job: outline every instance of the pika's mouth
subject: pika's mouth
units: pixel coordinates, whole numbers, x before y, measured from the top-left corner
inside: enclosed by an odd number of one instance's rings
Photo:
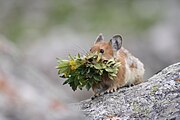
[[[113,56],[108,56],[110,55],[106,56],[102,55],[102,59],[103,61],[107,61],[113,58]]]

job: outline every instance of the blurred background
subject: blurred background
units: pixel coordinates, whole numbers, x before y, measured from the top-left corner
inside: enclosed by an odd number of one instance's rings
[[[115,34],[121,34],[123,37],[123,46],[130,51],[133,55],[137,57],[144,63],[146,71],[145,75],[145,79],[147,79],[160,70],[167,66],[174,63],[179,62],[180,58],[180,4],[180,0],[110,0],[26,0],[0,0],[0,102],[0,119],[4,120],[15,119],[32,119],[36,120],[43,119],[71,119],[71,117],[66,117],[70,115],[74,118],[81,119],[77,114],[73,115],[74,112],[68,107],[67,103],[75,102],[87,99],[92,95],[92,92],[87,90],[73,92],[69,86],[62,86],[63,79],[58,78],[56,67],[57,63],[56,58],[66,59],[69,53],[75,55],[78,53],[84,54],[90,49],[99,33],[103,33],[107,41]],[[23,116],[18,116],[22,111],[22,109],[25,109]],[[71,114],[66,114],[68,110]]]

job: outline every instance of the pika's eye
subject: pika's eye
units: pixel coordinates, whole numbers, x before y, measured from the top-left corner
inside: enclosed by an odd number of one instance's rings
[[[100,49],[100,53],[102,53],[103,55],[104,51],[103,49],[102,49]]]

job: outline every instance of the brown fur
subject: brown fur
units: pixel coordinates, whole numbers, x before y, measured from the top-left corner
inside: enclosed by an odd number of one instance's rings
[[[144,81],[140,78],[137,78],[134,83],[134,85],[136,85],[142,83]]]
[[[90,50],[90,52],[100,52],[101,48],[102,50],[103,48],[104,52],[102,55],[103,59],[107,59],[107,60],[115,56],[116,56],[116,60],[121,63],[121,67],[120,65],[117,75],[114,79],[114,80],[109,79],[108,76],[104,76],[102,77],[102,81],[98,84],[94,84],[92,88],[95,94],[95,96],[99,96],[101,94],[107,93],[111,92],[116,91],[117,88],[122,87],[128,84],[128,81],[125,81],[129,78],[128,77],[124,75],[126,75],[127,67],[126,64],[128,64],[129,68],[128,68],[130,71],[136,71],[138,68],[136,63],[132,61],[131,61],[132,63],[130,64],[126,61],[129,56],[133,56],[132,55],[128,53],[128,51],[123,48],[122,50],[121,47],[118,51],[114,51],[112,45],[113,47],[111,40],[110,42],[106,42],[103,40],[98,39],[98,40]],[[137,72],[132,73],[132,74],[135,77],[131,80],[134,80],[133,84],[138,84],[142,82],[143,80],[143,76],[137,76],[139,75],[135,73]],[[140,61],[134,57],[132,59],[136,61]],[[131,74],[129,71],[128,73],[130,73]],[[102,36],[101,37],[102,39]]]
[[[107,78],[109,77],[105,76],[104,76],[101,83],[93,85],[92,90],[93,88],[94,93],[98,95],[97,93],[102,92],[106,90],[108,91],[106,92],[110,92],[113,91],[113,88],[118,89],[116,88],[122,87],[125,83],[125,71],[126,73],[125,67],[125,63],[126,53],[122,50],[120,50],[118,56],[117,61],[121,63],[121,67],[120,67],[118,72],[117,77],[116,76],[114,81],[113,81]],[[104,42],[99,42],[97,43],[92,47],[90,51],[93,52],[100,51],[100,49],[102,49],[106,51],[103,54],[103,58],[105,59],[109,59],[113,57],[113,51],[112,47],[110,43],[106,42],[102,41]]]
[[[125,71],[126,73],[125,65],[125,61],[126,55],[121,49],[117,58],[121,64],[121,65],[118,72],[117,77],[116,76],[115,80],[118,81],[119,86],[117,87],[121,87],[121,85],[122,85],[126,82],[124,81],[125,79]]]
[[[130,66],[130,68],[137,68],[137,65],[134,63],[133,62]]]
[[[97,52],[101,51],[99,50],[101,49],[105,50],[103,57],[107,59],[109,59],[113,57],[113,50],[111,44],[107,42],[103,41],[101,42],[99,42],[94,45],[91,49],[90,51],[93,52],[99,51]]]

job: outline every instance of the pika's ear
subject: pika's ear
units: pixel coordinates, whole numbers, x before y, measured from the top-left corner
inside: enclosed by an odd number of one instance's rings
[[[112,45],[113,49],[117,51],[121,48],[122,44],[122,39],[121,35],[115,35],[111,38],[113,39],[110,39],[110,44]]]
[[[104,40],[103,34],[101,32],[96,39],[95,43],[97,43]]]

